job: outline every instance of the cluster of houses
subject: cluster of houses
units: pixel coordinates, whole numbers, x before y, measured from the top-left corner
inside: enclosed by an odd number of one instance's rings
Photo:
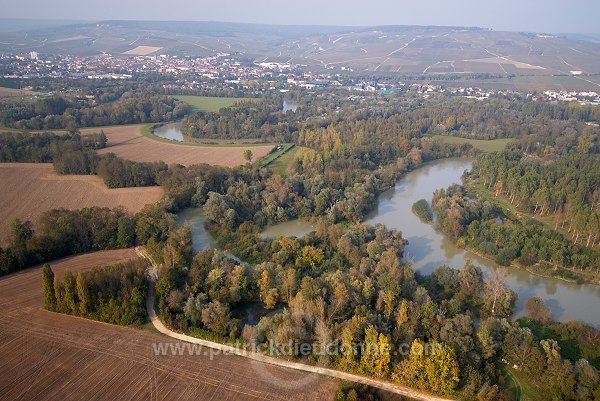
[[[533,100],[558,101],[577,102],[583,104],[600,105],[600,96],[597,92],[589,91],[579,91],[581,92],[573,91],[568,92],[566,91],[546,91],[541,95],[530,95]]]
[[[429,83],[406,83],[380,79],[376,80],[353,79],[336,74],[311,72],[306,65],[298,65],[287,62],[252,61],[242,61],[234,56],[226,53],[217,53],[204,57],[197,57],[166,55],[146,55],[142,56],[112,55],[108,54],[86,57],[66,55],[43,55],[33,51],[26,54],[14,54],[0,53],[0,66],[5,78],[27,78],[60,77],[99,79],[131,79],[135,74],[152,73],[160,73],[178,77],[174,82],[165,84],[165,88],[182,89],[200,89],[212,86],[210,81],[249,87],[251,81],[262,80],[271,83],[279,83],[289,87],[297,86],[308,90],[331,87],[344,87],[351,91],[360,92],[375,92],[387,94],[398,92],[410,92],[426,98],[438,93],[482,100],[495,96],[525,98],[537,101],[570,101],[586,104],[600,104],[600,96],[597,92],[587,91],[551,91],[523,94],[509,90],[488,90],[477,87],[463,87],[455,88]]]

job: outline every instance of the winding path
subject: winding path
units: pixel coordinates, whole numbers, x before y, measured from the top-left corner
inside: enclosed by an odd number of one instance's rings
[[[450,401],[451,399],[433,395],[419,390],[385,381],[331,369],[303,364],[269,356],[263,354],[234,347],[227,345],[198,338],[175,332],[167,328],[157,316],[154,309],[155,296],[154,293],[154,282],[149,279],[149,287],[147,301],[147,307],[148,315],[154,327],[161,333],[175,339],[195,344],[217,350],[224,353],[233,354],[259,362],[266,364],[292,369],[305,372],[314,373],[347,381],[359,383],[418,400],[427,401]]]

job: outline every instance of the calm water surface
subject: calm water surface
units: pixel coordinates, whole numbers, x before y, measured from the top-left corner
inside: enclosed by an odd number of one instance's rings
[[[395,187],[379,196],[376,208],[366,217],[366,223],[374,224],[379,223],[384,224],[389,228],[400,230],[409,242],[405,252],[405,257],[412,261],[414,269],[428,275],[438,266],[446,264],[454,268],[462,268],[467,257],[481,267],[487,276],[490,269],[498,268],[494,262],[457,247],[444,235],[436,231],[432,225],[423,223],[411,210],[413,203],[420,199],[425,199],[430,202],[434,191],[439,188],[445,188],[454,183],[460,183],[460,178],[464,171],[470,169],[472,164],[470,160],[460,159],[451,159],[430,163],[408,174],[398,181]],[[553,309],[553,319],[561,321],[579,320],[600,328],[600,286],[569,283],[561,280],[533,275],[522,269],[508,268],[512,278],[508,284],[518,295],[517,316],[523,315],[523,305],[531,296],[539,296]]]
[[[202,208],[190,208],[180,211],[176,216],[176,222],[180,225],[189,224],[192,234],[192,244],[195,252],[209,248],[216,248],[216,243],[210,234],[204,229],[205,215]]]
[[[283,107],[282,110],[284,113],[288,111],[289,110],[295,112],[298,106],[297,103],[296,103],[292,101],[285,101],[284,99],[283,103]]]
[[[375,209],[367,216],[366,223],[374,224],[380,223],[403,232],[409,243],[405,251],[405,257],[412,262],[414,270],[429,275],[438,265],[447,264],[454,268],[462,268],[467,257],[480,266],[486,275],[497,266],[494,262],[457,247],[445,236],[434,229],[432,225],[424,223],[411,212],[412,204],[421,198],[430,201],[433,193],[437,188],[447,187],[453,183],[460,183],[460,178],[464,171],[471,169],[471,160],[451,159],[430,163],[408,174],[398,181],[395,188],[385,192],[379,197]],[[554,319],[559,321],[578,320],[600,328],[600,286],[575,284],[531,274],[524,270],[513,268],[508,268],[511,275],[509,285],[519,296],[517,304],[517,316],[522,316],[524,303],[532,296],[540,296],[552,309]],[[194,250],[199,250],[216,246],[209,233],[204,229],[204,215],[201,209],[191,209],[180,212],[177,217],[178,224],[188,223],[192,229]],[[315,226],[309,222],[294,220],[267,227],[260,236],[264,238],[273,238],[284,235],[301,237],[315,230]]]
[[[266,227],[264,231],[261,234],[261,238],[265,239],[270,238],[276,238],[282,236],[292,236],[300,238],[316,230],[316,226],[313,223],[299,220],[292,220],[276,224]]]
[[[180,128],[179,122],[175,122],[173,123],[169,123],[161,126],[153,130],[153,134],[158,137],[171,140],[180,142],[184,142],[184,138]]]

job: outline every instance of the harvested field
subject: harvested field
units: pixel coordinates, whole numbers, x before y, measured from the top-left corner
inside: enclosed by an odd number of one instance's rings
[[[73,41],[88,39],[90,38],[88,36],[80,35],[76,35],[78,36],[65,37],[54,40],[50,43],[57,43]]]
[[[546,69],[543,67],[539,66],[517,61],[512,60],[505,57],[492,57],[488,58],[476,59],[466,60],[463,61],[472,62],[482,63],[503,64],[512,65],[520,69]]]
[[[244,149],[250,149],[256,161],[270,152],[272,145],[224,146],[207,146],[191,144],[182,144],[170,143],[153,139],[142,135],[143,125],[128,125],[115,127],[82,129],[82,134],[103,131],[108,139],[108,147],[99,151],[100,155],[113,152],[122,158],[142,162],[148,162],[163,161],[168,164],[179,164],[187,166],[202,163],[232,167],[247,163],[243,156]]]
[[[211,355],[205,347],[198,355],[156,355],[153,344],[183,344],[162,335],[132,328],[111,325],[42,310],[41,271],[38,267],[0,278],[0,377],[1,399],[72,400],[90,399],[101,400],[302,400],[332,399],[339,383],[319,376],[266,365],[231,355]],[[101,252],[73,257],[52,263],[55,274],[60,275],[66,267],[75,272],[100,264],[110,264],[135,257],[133,249]]]
[[[57,208],[78,209],[91,206],[110,207],[123,206],[131,212],[138,212],[147,204],[157,202],[163,196],[164,190],[160,187],[108,189],[100,177],[83,175],[59,175],[55,173],[52,164],[14,163],[0,163],[0,187],[2,191],[0,195],[0,244],[6,243],[9,239],[11,225],[14,219],[29,220],[35,224],[43,212]]]
[[[162,47],[144,46],[137,46],[137,47],[123,53],[123,54],[134,55],[140,55],[142,56],[151,54],[158,51],[162,49]]]
[[[4,87],[0,87],[0,97],[14,97],[31,96],[38,95],[41,93],[39,93],[24,89],[19,89]]]

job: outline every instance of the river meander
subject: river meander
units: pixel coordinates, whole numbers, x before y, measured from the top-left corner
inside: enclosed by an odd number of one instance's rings
[[[405,250],[405,258],[412,262],[414,270],[428,275],[438,266],[446,264],[454,268],[461,268],[468,257],[486,273],[498,267],[494,262],[459,248],[443,234],[435,230],[431,224],[423,223],[411,210],[413,203],[421,198],[430,202],[434,191],[460,182],[460,178],[463,172],[471,168],[472,162],[466,159],[447,159],[426,164],[418,169],[407,174],[396,183],[395,187],[381,194],[375,207],[364,221],[370,224],[384,223],[388,228],[400,230],[409,243]],[[582,285],[532,274],[523,269],[509,268],[511,278],[508,284],[519,296],[517,304],[517,316],[522,316],[524,303],[532,296],[540,296],[552,309],[554,319],[559,321],[578,320],[600,328],[600,286],[586,284]],[[188,221],[191,226],[196,250],[214,246],[214,242],[203,226],[204,218],[200,209],[187,209],[179,214],[177,220],[181,223]],[[261,236],[270,237],[284,235],[300,237],[313,230],[309,222],[290,221],[266,228]]]

